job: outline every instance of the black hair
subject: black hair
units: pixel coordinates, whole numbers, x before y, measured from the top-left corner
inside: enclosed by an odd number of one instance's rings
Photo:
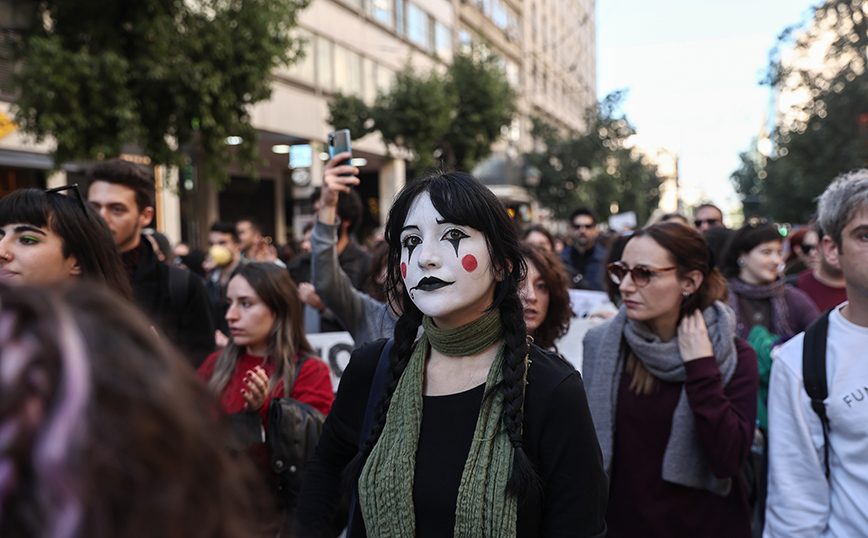
[[[121,159],[111,159],[97,164],[89,169],[87,175],[89,185],[96,181],[103,181],[124,186],[133,190],[135,194],[135,199],[140,213],[147,207],[154,207],[155,187],[154,180],[149,171],[143,166]]]
[[[711,262],[712,266],[716,267],[720,270],[723,263],[723,257],[734,232],[723,226],[714,226],[704,231],[703,235],[712,257]]]
[[[352,234],[356,233],[360,226],[362,221],[363,209],[362,201],[358,193],[355,189],[350,189],[349,192],[340,192],[338,197],[337,214],[341,221],[346,222],[352,222],[346,233]]]
[[[386,294],[390,303],[402,305],[402,313],[396,324],[388,371],[381,399],[377,407],[371,431],[356,457],[348,467],[347,478],[355,479],[382,432],[390,403],[399,380],[409,361],[418,329],[421,325],[423,314],[412,301],[404,286],[400,271],[401,251],[401,231],[413,202],[423,193],[428,193],[434,206],[446,221],[474,228],[485,236],[496,277],[494,299],[490,309],[499,309],[504,330],[505,349],[502,369],[503,381],[498,388],[504,396],[503,422],[514,451],[513,469],[507,485],[507,493],[522,499],[539,494],[539,479],[522,446],[522,430],[526,364],[525,358],[528,354],[527,331],[519,294],[519,283],[526,277],[526,264],[520,250],[518,236],[505,208],[492,192],[471,176],[460,172],[431,174],[407,184],[395,200],[385,227],[385,240],[389,246]]]
[[[593,224],[597,225],[598,221],[598,217],[595,211],[588,207],[583,206],[575,209],[571,213],[569,218],[571,224],[577,216],[585,215],[590,216],[593,220]]]
[[[526,241],[529,235],[534,232],[539,233],[546,237],[550,244],[552,252],[554,249],[555,241],[553,236],[549,230],[545,226],[541,224],[535,224],[537,225],[532,225],[524,229],[521,238],[522,240]]]
[[[252,217],[248,216],[244,216],[244,217],[237,219],[235,223],[236,227],[239,223],[244,222],[249,222],[253,231],[258,233],[263,234],[263,228],[258,220]]]
[[[608,272],[608,265],[621,260],[625,246],[632,236],[632,234],[627,235],[618,235],[614,240],[610,246],[605,261],[606,266],[604,269]],[[604,288],[611,302],[617,306],[620,306],[621,300],[619,285],[615,284],[607,274],[604,280]]]
[[[239,242],[237,231],[234,223],[226,221],[215,221],[210,228],[210,232],[215,232],[227,234],[231,234],[234,242],[237,243]]]
[[[74,256],[81,270],[80,277],[106,285],[123,298],[131,300],[133,296],[129,281],[111,231],[106,223],[90,205],[81,203],[74,197],[56,193],[49,193],[36,189],[19,189],[0,199],[0,226],[17,223],[28,224],[42,228],[48,227],[61,238],[63,258]]]
[[[720,266],[720,270],[726,278],[733,278],[738,276],[741,268],[738,264],[738,260],[741,255],[748,253],[760,244],[773,241],[783,242],[783,238],[778,228],[768,223],[757,223],[749,222],[736,231],[732,237],[725,252]]]

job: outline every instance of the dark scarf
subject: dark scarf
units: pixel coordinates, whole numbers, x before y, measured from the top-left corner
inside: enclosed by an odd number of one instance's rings
[[[740,319],[738,300],[741,297],[755,301],[770,300],[772,308],[771,331],[775,335],[788,338],[794,335],[789,323],[789,314],[786,299],[786,283],[783,276],[779,276],[774,282],[763,285],[754,285],[746,283],[737,277],[728,279],[728,283],[731,294],[728,303],[735,313],[736,321]],[[749,320],[748,327],[755,324]]]

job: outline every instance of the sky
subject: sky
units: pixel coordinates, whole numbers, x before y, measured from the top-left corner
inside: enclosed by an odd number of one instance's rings
[[[772,115],[772,94],[770,88],[758,84],[768,65],[769,54],[781,30],[808,17],[817,0],[732,0],[713,2],[690,0],[597,0],[597,83],[598,99],[617,89],[629,90],[622,109],[637,131],[639,144],[663,147],[679,154],[679,183],[686,202],[712,201],[729,212],[740,208],[740,202],[728,177],[740,165],[739,152],[748,150],[752,138],[760,133],[766,117]]]

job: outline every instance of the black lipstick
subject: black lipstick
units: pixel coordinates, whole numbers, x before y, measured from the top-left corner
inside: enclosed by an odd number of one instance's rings
[[[453,282],[447,282],[435,277],[424,277],[419,281],[417,285],[409,290],[411,291],[417,289],[424,291],[433,291],[444,287],[453,284]]]

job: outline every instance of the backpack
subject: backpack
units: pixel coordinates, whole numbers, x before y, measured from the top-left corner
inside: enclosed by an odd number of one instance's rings
[[[804,338],[802,363],[804,387],[811,400],[811,406],[820,419],[823,431],[824,443],[825,476],[828,480],[830,474],[829,459],[829,443],[828,434],[830,425],[825,406],[824,401],[828,396],[828,390],[826,368],[826,351],[829,316],[832,309],[828,309],[806,329]]]

